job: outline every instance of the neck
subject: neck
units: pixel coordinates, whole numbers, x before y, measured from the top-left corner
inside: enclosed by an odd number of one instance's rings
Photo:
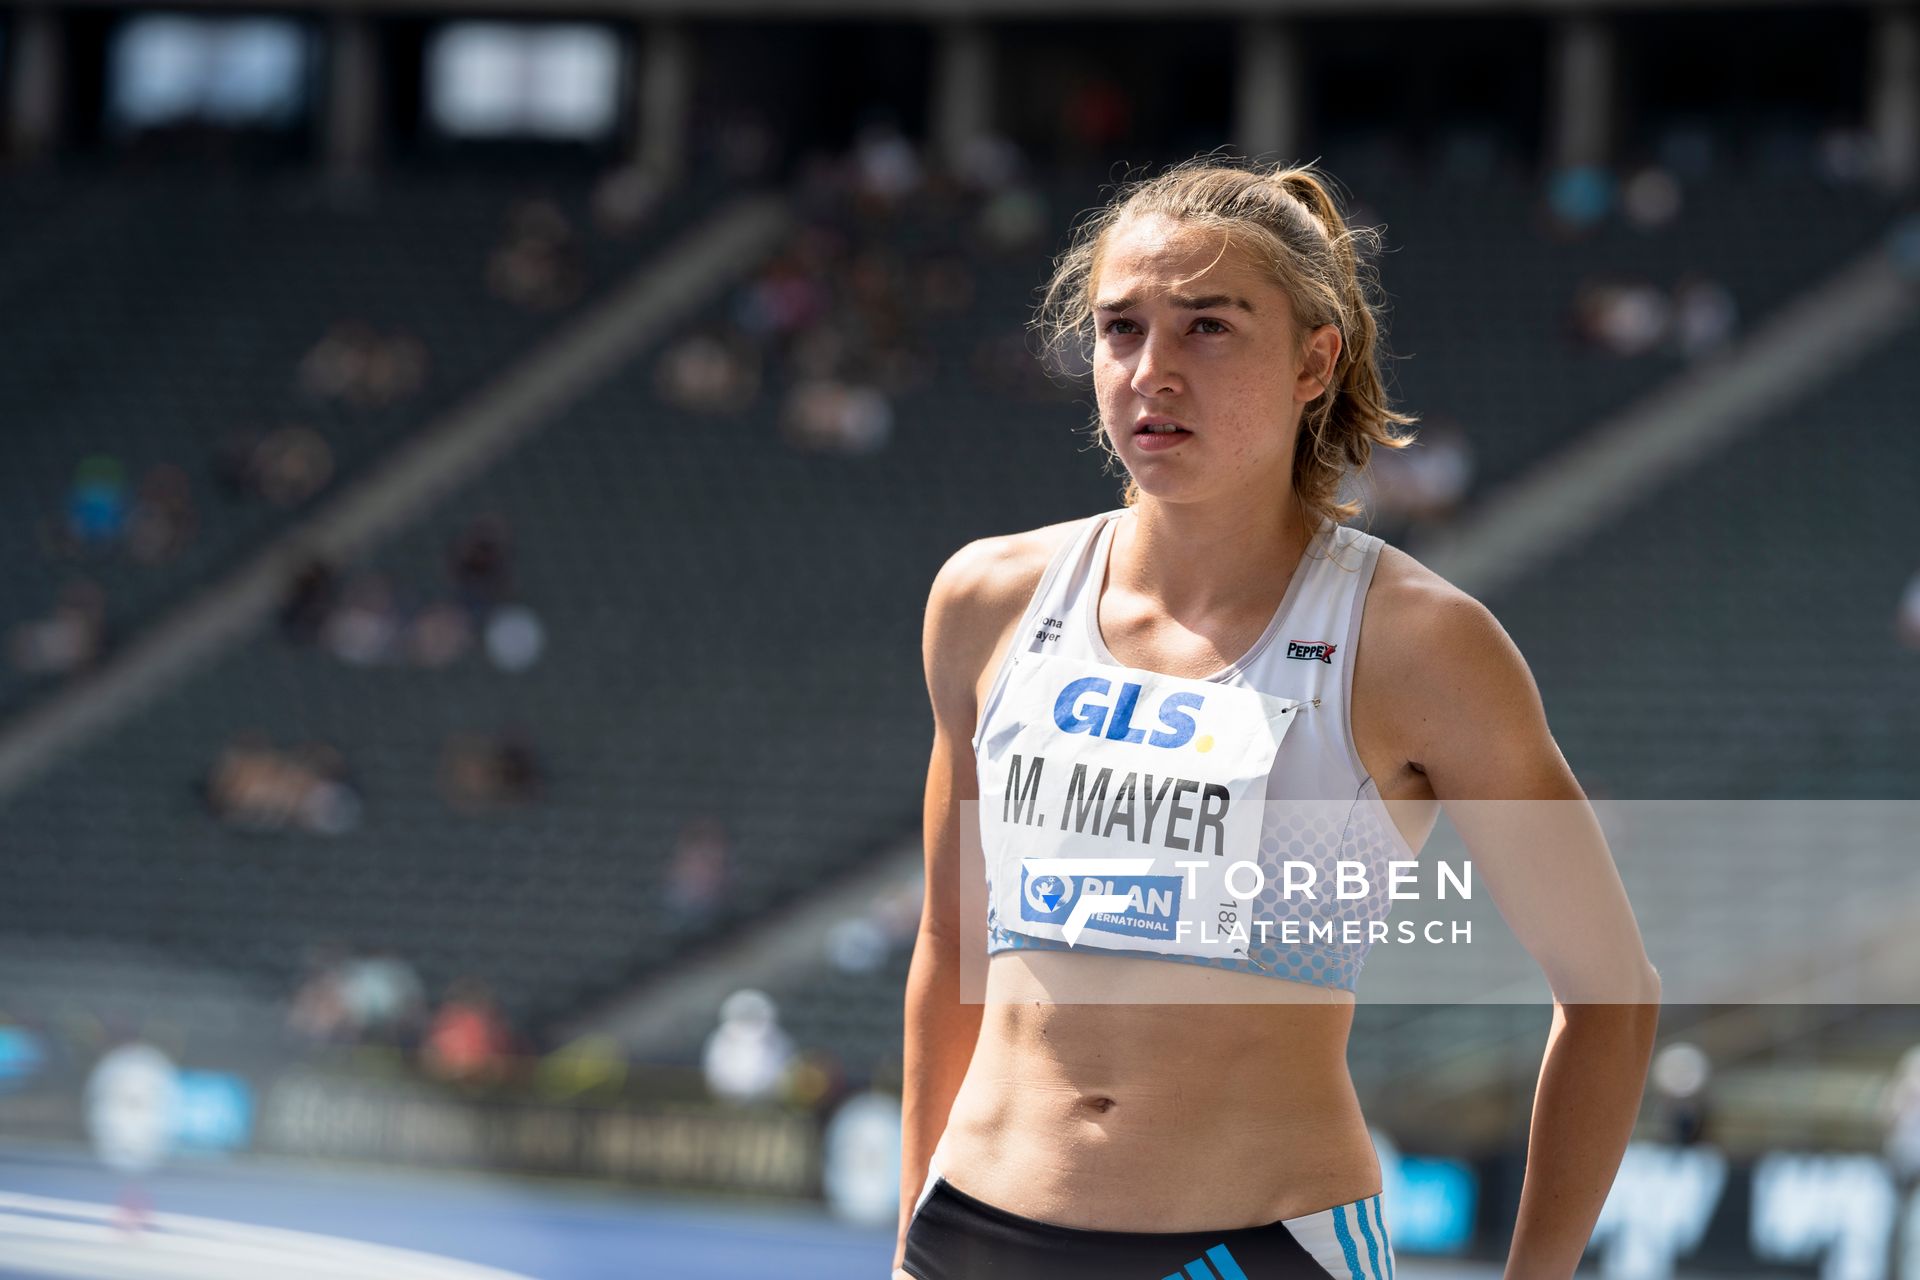
[[[1114,531],[1108,579],[1123,590],[1159,601],[1171,613],[1213,614],[1262,605],[1269,608],[1286,586],[1307,547],[1309,533],[1305,515],[1290,491],[1281,499],[1265,505],[1171,504],[1144,495]]]

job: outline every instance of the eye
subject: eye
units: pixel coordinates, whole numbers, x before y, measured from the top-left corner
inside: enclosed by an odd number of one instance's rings
[[[1222,322],[1216,319],[1208,317],[1203,317],[1195,321],[1195,329],[1199,330],[1200,326],[1207,325],[1214,326],[1214,328],[1200,331],[1208,333],[1224,333],[1229,332],[1228,327]]]
[[[1118,326],[1132,326],[1134,322],[1121,318],[1116,318],[1105,323],[1102,327],[1103,334],[1110,336],[1123,336],[1126,331],[1119,330]]]

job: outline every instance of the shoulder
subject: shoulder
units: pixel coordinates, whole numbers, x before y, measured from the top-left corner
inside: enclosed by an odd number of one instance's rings
[[[1505,634],[1487,606],[1398,547],[1382,542],[1363,614],[1374,656],[1411,662],[1424,651],[1429,659],[1468,656],[1480,649],[1494,632]]]
[[[929,683],[938,710],[943,702],[958,708],[972,703],[975,683],[1010,628],[1016,623],[1056,553],[1085,524],[1086,516],[1030,530],[981,538],[966,544],[951,554],[933,579],[926,610],[923,649]]]
[[[1365,606],[1360,646],[1375,704],[1385,709],[1399,752],[1430,775],[1440,795],[1439,771],[1451,770],[1457,782],[1507,757],[1508,786],[1515,770],[1527,774],[1537,767],[1559,775],[1566,768],[1548,732],[1539,691],[1525,659],[1501,623],[1485,604],[1398,548],[1383,543]],[[1516,765],[1516,759],[1534,761],[1533,765]]]

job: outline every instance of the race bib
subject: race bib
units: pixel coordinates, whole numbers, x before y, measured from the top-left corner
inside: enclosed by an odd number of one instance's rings
[[[1259,851],[1268,778],[1279,744],[1306,703],[1273,697],[1256,690],[1129,669],[1090,660],[1020,653],[1011,669],[990,731],[980,744],[981,834],[992,911],[1004,929],[1084,947],[1212,957],[1247,957],[1254,900],[1259,890]]]

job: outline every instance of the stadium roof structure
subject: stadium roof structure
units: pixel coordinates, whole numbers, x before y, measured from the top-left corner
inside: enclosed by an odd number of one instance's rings
[[[907,20],[1072,18],[1078,16],[1101,20],[1238,16],[1267,18],[1352,16],[1357,14],[1462,15],[1590,15],[1605,11],[1654,13],[1685,10],[1881,8],[1872,0],[1656,0],[1185,0],[1176,7],[1168,0],[573,0],[549,7],[518,0],[306,0],[295,8],[311,11],[446,13],[550,18],[625,15],[698,19],[849,17]],[[284,8],[258,0],[193,0],[179,4],[127,4],[126,10],[227,10],[247,12]],[[99,9],[98,0],[42,0],[42,7]]]

